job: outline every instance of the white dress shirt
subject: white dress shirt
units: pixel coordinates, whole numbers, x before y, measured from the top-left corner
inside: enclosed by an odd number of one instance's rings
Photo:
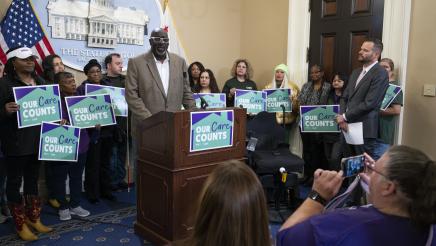
[[[157,69],[159,73],[163,86],[165,94],[166,95],[168,95],[169,81],[169,56],[168,53],[164,61],[162,62],[158,60],[154,57],[156,63]]]
[[[355,87],[357,87],[357,86],[361,80],[362,78],[363,80],[363,78],[373,66],[379,62],[377,61],[373,62],[373,63],[366,67],[364,66],[362,69],[362,71],[357,80],[356,83]]]

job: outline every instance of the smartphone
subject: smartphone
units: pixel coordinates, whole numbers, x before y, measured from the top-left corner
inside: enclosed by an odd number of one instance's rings
[[[358,174],[363,171],[364,171],[365,165],[365,159],[364,155],[360,155],[351,157],[341,159],[341,167],[343,172],[343,176],[345,177],[349,177],[354,176]]]

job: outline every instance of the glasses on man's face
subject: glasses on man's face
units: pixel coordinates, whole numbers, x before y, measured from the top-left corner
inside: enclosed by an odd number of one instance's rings
[[[369,175],[373,173],[373,172],[378,174],[389,180],[389,178],[384,174],[382,172],[375,169],[375,164],[373,163],[371,164],[366,164],[365,167],[364,172],[368,174]]]
[[[153,40],[153,42],[160,42],[167,43],[169,42],[169,38],[159,37],[150,37],[151,40]]]

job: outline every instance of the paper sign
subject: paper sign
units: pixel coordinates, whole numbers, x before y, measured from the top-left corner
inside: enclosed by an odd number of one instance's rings
[[[291,89],[265,89],[266,94],[266,104],[267,112],[283,112],[282,104],[284,106],[285,110],[285,112],[292,112],[292,103],[290,99],[291,93]]]
[[[78,154],[80,137],[80,129],[76,127],[66,126],[67,125],[62,126],[58,124],[49,123],[43,122],[41,128],[39,151],[38,160],[55,161],[70,161],[77,162],[78,158]]]
[[[53,122],[60,121],[62,117],[59,88],[59,85],[46,85],[42,86],[33,86],[13,87],[13,92],[16,103],[20,106],[17,114],[18,128],[22,128],[39,125],[43,122]]]
[[[313,105],[309,106],[300,106],[300,112],[301,118],[300,123],[302,132],[340,132],[339,127],[336,121],[336,116],[339,112],[339,105]]]
[[[211,111],[195,112],[191,112],[190,131],[190,152],[229,147],[233,145],[234,114],[232,110],[224,110],[220,111]]]
[[[86,84],[85,87],[85,94],[87,95],[91,95],[108,94],[111,96],[112,104],[116,116],[128,117],[128,105],[125,98],[125,89],[123,88],[109,86],[90,84]]]
[[[204,98],[208,105],[207,108],[225,108],[226,106],[226,95],[223,93],[195,93],[194,92],[193,97],[195,100],[197,108],[201,108],[201,101],[200,96]]]
[[[354,145],[360,145],[364,144],[363,135],[363,126],[362,122],[357,122],[355,123],[348,123],[348,131],[346,132],[342,131],[347,144]]]
[[[247,113],[252,114],[256,114],[258,113],[266,110],[266,92],[260,91],[245,90],[241,90],[237,89],[235,93],[235,99],[234,103],[235,107],[239,107],[241,106],[246,109],[247,109]]]
[[[107,95],[85,96],[74,96],[65,98],[70,122],[72,126],[83,128],[91,128],[98,124],[102,126],[111,125],[117,124],[116,123],[115,115],[112,107],[110,95],[106,94]]]
[[[401,92],[401,87],[393,84],[389,84],[389,86],[386,92],[381,105],[381,110],[386,110],[393,101],[397,95]]]

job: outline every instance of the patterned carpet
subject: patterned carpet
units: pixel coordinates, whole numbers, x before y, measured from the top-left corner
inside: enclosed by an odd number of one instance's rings
[[[0,224],[0,245],[18,245],[47,246],[52,245],[56,246],[83,245],[141,245],[152,246],[152,244],[137,236],[134,232],[133,225],[136,219],[135,193],[133,189],[130,193],[126,191],[113,194],[117,197],[117,202],[112,202],[104,200],[95,205],[90,204],[83,198],[81,206],[90,211],[91,215],[85,218],[80,218],[74,215],[72,220],[64,222],[60,221],[56,210],[47,205],[43,206],[42,221],[54,228],[54,232],[47,234],[38,234],[39,240],[25,244],[15,233],[11,220],[3,224]],[[291,210],[283,206],[279,211],[272,209],[269,210],[271,235],[273,240],[284,219],[285,219],[291,214]],[[308,188],[302,187],[300,190],[300,197],[307,197]]]
[[[58,218],[57,212],[53,208],[46,206],[43,207],[42,221],[54,228],[54,232],[47,234],[38,234],[39,240],[25,244],[14,232],[11,220],[4,224],[0,224],[0,245],[33,245],[37,246],[54,245],[64,246],[75,245],[153,245],[134,234],[133,224],[136,218],[135,192],[120,192],[115,194],[118,199],[117,203],[103,200],[96,205],[91,205],[83,198],[82,207],[91,211],[91,215],[85,218],[80,218],[74,215],[72,220],[61,222]]]

